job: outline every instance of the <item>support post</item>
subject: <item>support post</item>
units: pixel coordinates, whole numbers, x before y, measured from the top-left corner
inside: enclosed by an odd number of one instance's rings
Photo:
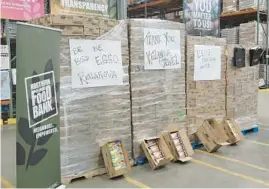
[[[12,79],[11,63],[11,58],[10,53],[11,55],[10,46],[10,36],[9,25],[9,21],[7,18],[5,21],[5,26],[6,40],[8,48],[8,53],[9,51],[8,58],[10,63],[9,66],[9,71],[8,69],[10,80],[10,97],[9,112],[9,118],[13,118],[13,106],[12,91],[13,86]]]

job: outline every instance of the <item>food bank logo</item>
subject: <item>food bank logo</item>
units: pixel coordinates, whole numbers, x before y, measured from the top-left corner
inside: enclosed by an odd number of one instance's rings
[[[54,71],[50,71],[38,75],[34,75],[30,77],[25,78],[26,91],[27,105],[28,112],[29,126],[30,128],[35,126],[58,114],[55,81]],[[39,79],[43,77],[43,80]]]

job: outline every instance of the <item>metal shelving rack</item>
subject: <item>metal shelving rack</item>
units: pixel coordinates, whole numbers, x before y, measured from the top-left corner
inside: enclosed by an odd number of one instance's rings
[[[261,45],[259,43],[259,34],[260,30],[263,30],[265,37],[266,41],[266,45],[264,47],[263,45],[265,56],[267,57],[265,60],[265,73],[263,77],[263,78],[265,82],[265,86],[262,88],[269,88],[269,71],[268,73],[269,67],[269,46],[268,42],[269,38],[269,22],[268,24],[269,18],[269,4],[267,0],[267,9],[265,10],[261,10],[259,5],[261,1],[266,1],[264,0],[258,0],[257,5],[258,3],[257,9],[253,9],[234,11],[235,12],[225,13],[221,14],[220,19],[222,28],[227,27],[237,26],[241,24],[241,23],[245,23],[251,21],[257,21],[257,23],[259,23],[264,22],[265,26],[265,28],[263,25],[257,24],[257,45]]]
[[[264,73],[265,88],[269,88],[269,41],[269,4],[268,0],[267,1],[267,7],[266,12],[265,10],[261,10],[259,5],[261,1],[266,1],[266,0],[258,0],[258,5],[257,9],[250,9],[238,11],[222,14],[220,16],[220,20],[221,28],[235,26],[237,26],[243,23],[256,20],[259,24],[262,20],[266,23],[266,27],[260,26],[260,24],[257,25],[257,46],[259,41],[259,33],[262,29],[266,37],[266,44],[263,48],[265,49],[264,52],[266,56],[265,65],[265,75]],[[128,5],[128,18],[146,18],[154,16],[159,16],[160,19],[165,19],[165,14],[173,12],[183,11],[183,6],[184,0],[145,0],[133,5]]]
[[[155,16],[159,16],[160,19],[165,19],[165,15],[169,13],[177,12],[183,10],[183,0],[157,0],[153,1],[148,0],[144,0],[139,3],[137,3],[133,5],[129,5],[128,10],[128,17],[131,18],[147,18]]]

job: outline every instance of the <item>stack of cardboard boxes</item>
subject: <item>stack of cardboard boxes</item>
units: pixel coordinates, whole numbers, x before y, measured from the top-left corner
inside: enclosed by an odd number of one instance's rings
[[[239,2],[239,10],[245,10],[253,8],[251,9],[257,9],[259,7],[261,11],[262,10],[266,10],[267,8],[267,4],[268,0],[238,0]],[[259,1],[259,5],[258,4]]]
[[[170,124],[179,124],[183,130],[185,129],[186,123],[184,116],[186,115],[185,104],[185,100],[186,96],[185,91],[185,43],[185,29],[184,25],[185,24],[162,20],[139,19],[130,20],[129,26],[130,60],[130,73],[131,95],[132,109],[133,143],[134,157],[137,157],[141,155],[140,144],[143,139],[160,135],[163,130]],[[163,29],[175,30],[180,31],[180,46],[178,47],[181,54],[181,60],[179,60],[181,67],[180,69],[147,70],[144,67],[145,63],[144,50],[144,28]],[[182,115],[180,120],[178,114]]]
[[[249,51],[252,46],[246,45],[227,45],[228,56],[227,61],[227,72],[226,76],[227,84],[226,100],[227,108],[227,116],[235,119],[237,123],[242,129],[246,129],[256,124],[257,122],[257,108],[259,76],[259,65],[254,66],[250,66]],[[233,66],[234,58],[234,48],[236,47],[245,48],[245,67],[237,67]]]
[[[188,49],[186,53],[186,81],[187,107],[186,105],[187,110],[188,122],[187,126],[188,134],[190,134],[197,131],[201,124],[201,120],[205,119],[214,118],[223,118],[226,114],[225,104],[226,76],[226,58],[225,56],[226,40],[221,38],[191,36],[187,36],[186,40],[186,48]],[[194,51],[195,45],[213,45],[221,47],[221,80],[201,81],[194,81],[194,70],[195,58]]]
[[[262,28],[266,28],[264,23],[259,23],[257,21],[253,21],[251,22],[240,24],[239,29],[239,44],[244,45],[252,45],[252,46],[257,44],[261,45],[265,45],[267,39],[265,33]],[[258,29],[257,31],[257,27],[259,27],[259,33],[257,35]],[[259,36],[259,39],[257,39],[257,36]],[[257,25],[259,24],[259,26]]]
[[[46,16],[33,20],[32,23],[63,29],[63,35],[61,40],[60,71],[61,82],[60,87],[61,100],[60,107],[61,141],[61,170],[62,178],[68,180],[86,174],[104,167],[104,163],[100,149],[101,146],[110,141],[117,140],[121,140],[126,146],[127,151],[131,156],[131,148],[132,144],[131,135],[131,126],[130,107],[129,76],[128,72],[129,66],[129,52],[128,47],[127,24],[123,21],[119,21],[93,16],[57,15],[46,15]],[[123,80],[123,85],[113,86],[80,88],[76,89],[72,88],[72,67],[71,63],[69,39],[88,39],[111,40],[121,41],[121,47],[124,77]]]
[[[238,10],[237,4],[237,0],[223,0],[223,13],[227,13],[232,12]]]
[[[226,28],[221,30],[221,36],[222,38],[226,38],[227,44],[238,44],[239,42],[239,27],[235,27],[231,28]]]

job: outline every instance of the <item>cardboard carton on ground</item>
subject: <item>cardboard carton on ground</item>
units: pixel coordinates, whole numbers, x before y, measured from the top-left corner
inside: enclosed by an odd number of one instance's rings
[[[110,141],[112,142],[108,142],[102,146],[102,153],[105,165],[109,178],[113,178],[116,177],[121,176],[130,172],[131,171],[131,167],[128,156],[128,153],[124,144],[120,141]],[[122,148],[120,149],[122,150],[112,150],[111,145],[112,143],[116,144],[117,143],[119,147],[118,149]],[[115,160],[120,157],[123,157],[115,163],[120,163],[122,165],[120,166],[115,166],[115,164],[114,160]],[[120,156],[118,157],[114,157],[117,156],[117,152]]]
[[[229,137],[224,129],[223,123],[223,119],[212,118],[214,119],[209,119],[207,120],[213,129],[214,134],[213,137],[215,138],[213,138],[216,143],[220,143],[227,142],[229,139]]]
[[[219,143],[214,140],[216,135],[217,134],[215,129],[209,124],[208,120],[204,120],[201,127],[198,129],[196,134],[198,138],[203,144],[206,150],[211,153],[211,152],[215,152],[222,146],[229,145],[229,143],[225,142]]]
[[[232,144],[234,144],[244,139],[244,136],[243,136],[239,127],[233,119],[227,118],[223,120],[222,124],[226,133],[228,136],[229,137],[228,142]]]
[[[170,130],[170,131],[162,133],[163,137],[171,152],[173,157],[173,161],[177,161],[178,160],[182,162],[186,162],[192,159],[191,157],[194,153],[194,152],[191,145],[187,135],[185,131],[179,130]],[[173,136],[177,135],[180,142],[180,144],[175,144]],[[180,154],[178,151],[177,146],[180,145],[182,149],[184,154]]]
[[[173,158],[173,157],[169,149],[162,136],[160,137],[156,137],[145,139],[142,141],[141,146],[145,155],[149,162],[149,163],[153,170],[158,168],[163,167],[169,163]],[[147,143],[150,141],[151,141],[154,140],[158,143],[158,146],[164,158],[162,160],[158,161],[156,161],[153,155],[151,150],[150,149],[151,146]]]

